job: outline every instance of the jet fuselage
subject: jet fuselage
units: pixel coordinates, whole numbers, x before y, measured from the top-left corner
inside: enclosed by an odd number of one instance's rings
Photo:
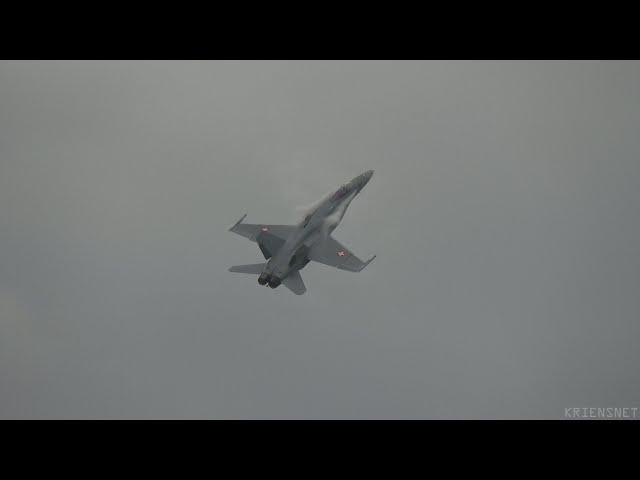
[[[293,233],[289,236],[281,249],[272,257],[268,261],[257,281],[262,285],[268,284],[275,289],[291,271],[302,269],[309,261],[304,251],[317,242],[324,239],[335,229],[342,219],[350,203],[369,181],[373,174],[373,170],[369,170],[348,182],[318,204],[314,210],[308,213]]]

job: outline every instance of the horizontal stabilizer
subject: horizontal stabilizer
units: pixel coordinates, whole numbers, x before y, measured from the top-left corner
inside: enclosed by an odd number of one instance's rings
[[[243,273],[252,274],[261,274],[266,264],[267,263],[260,263],[258,264],[237,265],[229,268],[229,272]]]
[[[293,292],[297,295],[301,295],[306,292],[306,288],[302,279],[299,271],[295,270],[287,275],[283,280],[282,283]]]

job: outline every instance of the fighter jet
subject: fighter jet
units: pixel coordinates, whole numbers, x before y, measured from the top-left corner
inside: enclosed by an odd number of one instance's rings
[[[229,268],[230,272],[257,274],[259,284],[275,289],[282,283],[297,295],[303,295],[306,291],[300,272],[311,260],[343,270],[361,272],[376,256],[364,262],[331,236],[334,229],[338,226],[351,202],[370,180],[375,171],[369,170],[353,179],[319,201],[309,211],[298,225],[275,225],[242,223],[246,214],[228,230],[256,242],[267,262],[263,263],[233,266]]]

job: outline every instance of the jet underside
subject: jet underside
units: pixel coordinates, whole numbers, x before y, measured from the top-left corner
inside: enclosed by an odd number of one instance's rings
[[[375,255],[365,262],[360,259],[346,247],[332,237],[331,233],[340,222],[353,198],[358,194],[371,178],[373,171],[368,171],[342,186],[329,197],[320,202],[313,211],[309,212],[302,222],[297,225],[242,224],[246,214],[234,225],[229,230],[256,243],[267,261],[263,263],[233,266],[228,271],[259,275],[257,283],[276,289],[281,283],[298,295],[305,293],[306,288],[299,273],[309,262],[313,261],[344,270],[355,272],[361,271],[374,259]]]

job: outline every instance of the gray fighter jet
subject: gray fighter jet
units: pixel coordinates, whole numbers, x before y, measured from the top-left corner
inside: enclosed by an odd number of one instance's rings
[[[311,261],[317,262],[344,270],[358,272],[365,268],[376,256],[364,262],[330,235],[341,221],[350,203],[369,181],[374,172],[369,170],[343,185],[337,190],[317,203],[298,225],[275,225],[242,223],[246,214],[234,225],[229,230],[257,243],[267,262],[255,264],[233,266],[228,271],[259,275],[258,284],[276,288],[282,283],[297,295],[305,294],[306,289],[299,271]]]

